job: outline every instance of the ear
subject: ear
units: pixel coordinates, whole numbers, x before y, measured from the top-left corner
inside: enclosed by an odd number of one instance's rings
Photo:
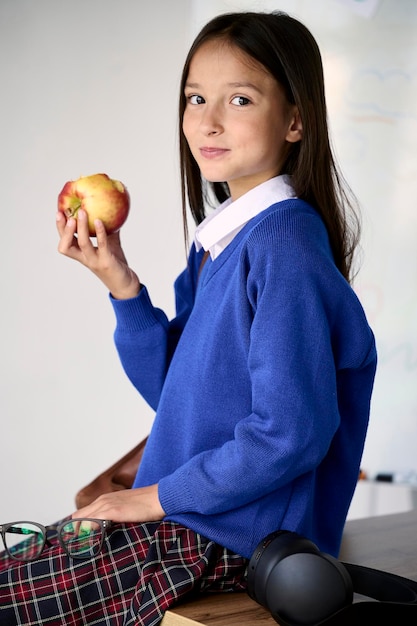
[[[300,141],[302,138],[303,131],[301,117],[299,113],[298,107],[294,106],[291,115],[287,133],[286,137],[286,141],[293,143]]]

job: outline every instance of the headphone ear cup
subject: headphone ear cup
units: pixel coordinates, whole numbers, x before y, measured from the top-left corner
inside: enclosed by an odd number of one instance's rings
[[[294,532],[283,530],[278,530],[270,534],[261,541],[253,553],[248,566],[248,593],[250,597],[266,608],[266,593],[269,577],[272,571],[280,561],[292,554],[299,552],[313,551],[317,551],[316,546],[310,541]]]
[[[351,579],[345,567],[336,559],[319,551],[315,544],[295,533],[279,531],[267,537],[256,549],[249,563],[248,574],[248,591],[250,596],[267,609],[278,623],[282,621],[299,626],[319,623],[353,602],[353,587]]]

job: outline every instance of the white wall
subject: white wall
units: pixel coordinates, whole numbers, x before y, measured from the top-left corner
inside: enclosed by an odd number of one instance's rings
[[[0,125],[2,243],[0,247],[1,285],[0,361],[1,473],[0,522],[24,517],[47,523],[73,510],[75,491],[132,447],[149,431],[152,414],[123,374],[113,343],[114,318],[106,290],[86,269],[58,254],[55,218],[57,196],[66,180],[101,171],[124,181],[131,194],[132,210],[122,236],[127,257],[151,290],[156,303],[173,312],[172,281],[185,264],[177,167],[177,104],[180,73],[189,41],[188,17],[190,10],[188,1],[155,0],[1,0],[0,5],[1,112]]]
[[[1,475],[0,522],[25,517],[47,523],[73,510],[73,497],[77,489],[133,446],[150,428],[152,414],[124,376],[113,346],[114,317],[104,288],[84,268],[58,254],[54,219],[57,195],[66,180],[101,170],[125,182],[132,196],[132,210],[122,236],[127,256],[151,291],[155,303],[173,312],[172,281],[184,265],[177,162],[176,115],[179,77],[186,51],[196,31],[213,15],[230,10],[287,10],[308,24],[318,40],[324,56],[330,116],[339,159],[364,208],[364,264],[357,287],[378,338],[380,362],[364,464],[369,473],[414,469],[417,438],[417,335],[416,254],[417,118],[416,43],[417,7],[414,0],[381,0],[371,17],[359,16],[354,9],[370,3],[338,0],[314,1],[178,0],[0,0],[0,64],[1,70],[0,141],[2,208],[0,361]]]

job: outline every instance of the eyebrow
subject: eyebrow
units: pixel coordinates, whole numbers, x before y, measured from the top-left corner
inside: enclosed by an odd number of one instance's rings
[[[226,84],[226,86],[236,88],[249,88],[258,92],[258,93],[262,93],[261,89],[256,85],[254,83],[248,82],[242,82],[239,81],[235,82],[231,82]],[[201,89],[202,87],[203,86],[198,83],[192,83],[188,82],[185,84],[185,88],[197,89]]]
[[[232,82],[227,85],[236,88],[249,88],[261,93],[261,89],[256,85],[254,83],[248,82]]]

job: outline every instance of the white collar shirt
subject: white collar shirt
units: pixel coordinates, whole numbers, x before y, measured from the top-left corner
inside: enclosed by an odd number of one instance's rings
[[[195,231],[194,239],[197,252],[202,248],[210,253],[212,260],[219,256],[243,227],[254,217],[270,206],[278,202],[295,197],[295,193],[291,185],[291,178],[287,175],[279,175],[255,187],[233,202],[230,198],[224,202],[202,221]]]

